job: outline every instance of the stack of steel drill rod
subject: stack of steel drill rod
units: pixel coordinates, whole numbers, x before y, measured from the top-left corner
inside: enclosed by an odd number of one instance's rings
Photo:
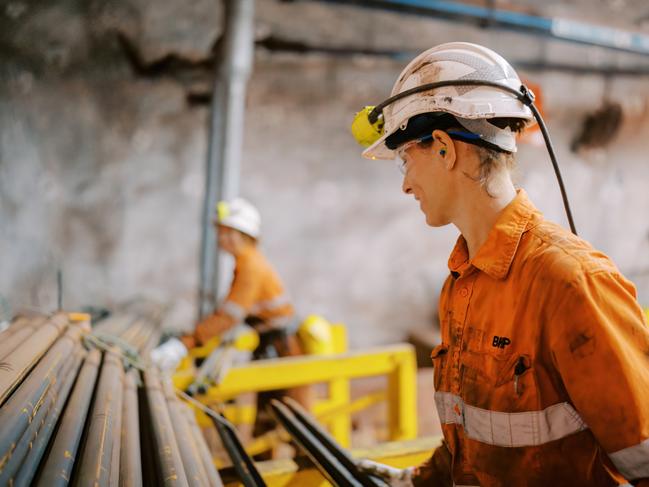
[[[35,364],[61,334],[66,324],[66,319],[64,315],[60,314],[48,319],[44,319],[40,317],[18,319],[19,323],[15,323],[3,333],[0,342],[0,404],[6,400],[9,395],[18,385]]]
[[[161,380],[156,370],[150,369],[143,373],[127,366],[121,348],[115,347],[95,348],[97,341],[83,340],[91,330],[88,322],[72,322],[67,314],[60,313],[50,317],[42,316],[16,319],[0,336],[0,486],[64,486],[70,484],[85,486],[138,486],[142,485],[219,486],[221,482],[191,410],[175,396],[169,383]]]
[[[94,334],[100,338],[125,348],[125,346],[132,348],[133,352],[145,356],[158,345],[161,335],[160,322],[165,309],[161,306],[147,301],[135,301],[125,306],[98,323],[93,329]]]

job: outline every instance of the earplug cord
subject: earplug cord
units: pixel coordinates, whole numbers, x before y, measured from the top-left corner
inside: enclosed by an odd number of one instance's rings
[[[573,234],[577,235],[577,231],[575,225],[567,194],[554,149],[545,123],[540,113],[534,103],[534,93],[523,84],[518,90],[502,83],[487,81],[466,79],[468,80],[451,80],[425,84],[399,93],[385,100],[379,104],[369,113],[368,118],[371,123],[375,123],[382,114],[383,108],[388,105],[413,94],[448,86],[486,86],[496,88],[514,95],[517,99],[530,108],[532,113],[539,125],[548,153],[550,157],[559,186],[567,219],[571,230]]]

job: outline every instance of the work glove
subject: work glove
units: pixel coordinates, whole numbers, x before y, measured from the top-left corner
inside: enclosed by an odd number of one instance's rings
[[[173,372],[177,367],[181,360],[188,354],[188,350],[184,344],[177,338],[171,338],[161,345],[151,351],[150,356],[152,363],[164,372]]]
[[[366,459],[361,459],[354,462],[361,472],[362,471],[373,476],[379,477],[389,484],[392,487],[414,487],[412,480],[414,469],[414,467],[410,467],[405,469],[400,469]]]

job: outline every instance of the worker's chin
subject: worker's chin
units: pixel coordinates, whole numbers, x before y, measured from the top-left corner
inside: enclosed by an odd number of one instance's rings
[[[426,223],[428,226],[435,227],[441,227],[447,225],[448,223],[449,222],[445,221],[437,215],[436,215],[429,213],[424,212],[425,216]]]

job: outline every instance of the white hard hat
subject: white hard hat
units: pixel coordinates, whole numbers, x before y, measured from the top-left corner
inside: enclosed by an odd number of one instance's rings
[[[531,110],[513,95],[493,86],[447,86],[406,96],[383,108],[384,130],[382,137],[364,151],[363,156],[372,159],[394,159],[395,152],[386,146],[385,141],[398,130],[405,130],[410,119],[417,115],[428,113],[447,113],[455,116],[460,124],[486,141],[513,153],[516,149],[515,136],[509,129],[501,129],[482,120],[494,118],[520,118],[531,124],[534,119]],[[517,90],[521,88],[521,81],[511,65],[503,58],[492,50],[475,44],[462,42],[440,44],[424,52],[411,61],[401,73],[393,87],[391,96],[428,83],[455,80],[479,80],[503,83]]]
[[[217,214],[216,223],[231,228],[235,229],[254,238],[259,238],[261,227],[261,218],[259,212],[253,205],[243,198],[236,198],[229,201],[222,201],[217,203],[216,210]]]

